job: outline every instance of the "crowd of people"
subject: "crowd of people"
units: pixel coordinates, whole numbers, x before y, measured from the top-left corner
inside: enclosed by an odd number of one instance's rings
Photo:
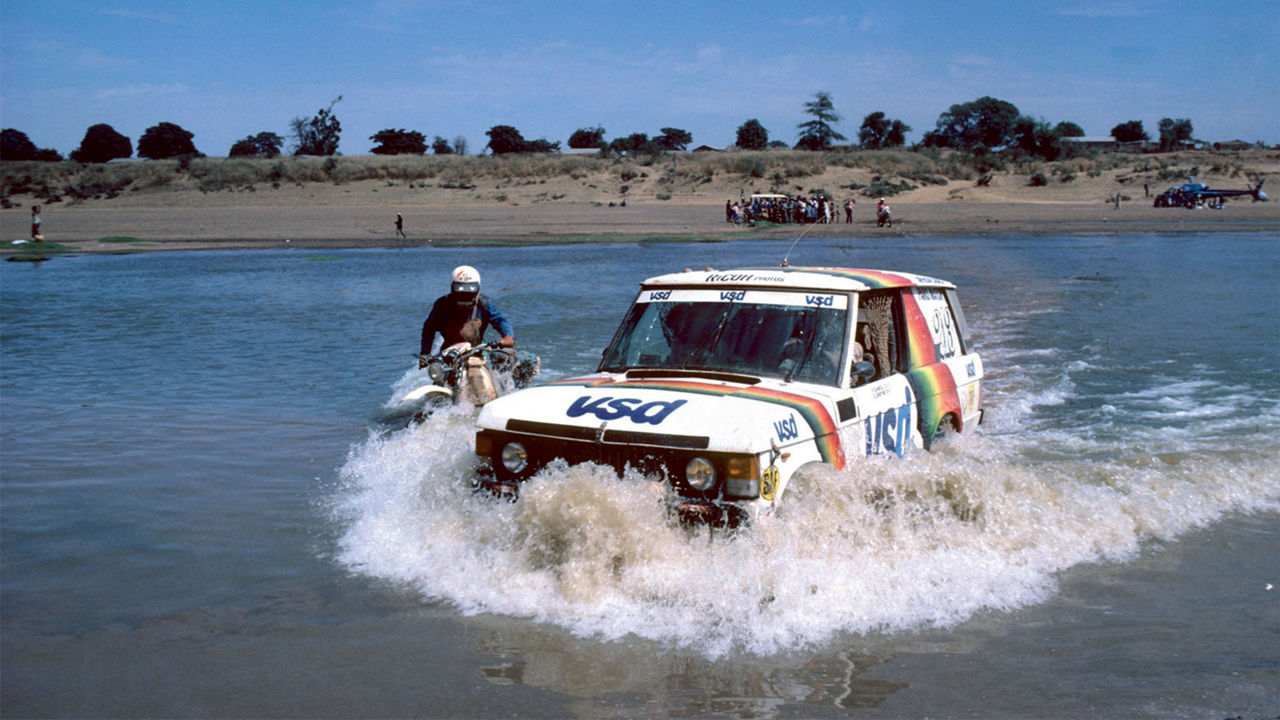
[[[769,194],[765,195],[754,195],[739,201],[727,200],[725,206],[725,221],[735,225],[747,225],[763,221],[779,224],[840,223],[843,209],[843,223],[852,223],[856,201],[851,197],[841,204],[823,195],[793,197]],[[886,224],[889,211],[885,199],[881,198],[877,206],[877,215],[881,225]]]

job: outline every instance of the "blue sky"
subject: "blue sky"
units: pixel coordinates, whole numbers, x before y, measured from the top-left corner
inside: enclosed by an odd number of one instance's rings
[[[604,126],[607,139],[676,126],[692,132],[694,144],[728,145],[743,122],[757,117],[773,138],[794,143],[804,104],[818,91],[828,91],[843,119],[835,128],[853,140],[865,115],[879,110],[912,126],[908,141],[917,141],[949,106],[988,95],[1014,103],[1026,116],[1080,124],[1089,135],[1107,135],[1116,124],[1139,119],[1154,137],[1161,117],[1190,118],[1198,139],[1280,142],[1280,1],[1236,0],[1216,4],[1170,0],[799,2],[598,1],[510,2],[503,0],[242,1],[4,0],[0,5],[0,126],[23,130],[37,146],[70,153],[93,124],[106,122],[136,142],[146,128],[165,120],[193,132],[196,148],[209,155],[225,155],[234,141],[267,130],[287,137],[290,118],[311,115],[341,94],[335,113],[342,123],[341,154],[367,154],[372,134],[389,127],[467,139],[471,153],[483,148],[492,125],[513,125],[527,137],[564,142],[577,127]]]

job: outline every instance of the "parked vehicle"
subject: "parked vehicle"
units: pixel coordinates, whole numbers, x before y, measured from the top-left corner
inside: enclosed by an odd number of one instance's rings
[[[905,454],[913,448],[931,448],[951,432],[966,430],[982,421],[982,361],[971,346],[954,284],[914,274],[859,269],[780,267],[675,273],[646,279],[594,373],[520,391],[486,404],[477,419],[476,453],[488,470],[479,484],[497,493],[516,494],[522,482],[554,459],[601,463],[657,475],[672,486],[677,511],[684,520],[733,525],[771,515],[803,468],[821,462],[843,469],[859,455]]]

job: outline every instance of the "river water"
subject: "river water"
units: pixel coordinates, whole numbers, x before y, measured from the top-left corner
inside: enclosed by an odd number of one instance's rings
[[[674,527],[663,513],[659,489],[639,477],[612,478],[593,467],[554,468],[532,481],[517,504],[496,503],[466,490],[473,429],[466,411],[446,412],[411,430],[393,427],[393,395],[418,377],[411,360],[423,315],[457,263],[476,265],[526,348],[543,356],[543,380],[591,371],[642,278],[688,267],[778,264],[791,241],[451,249],[238,251],[59,257],[42,264],[0,262],[0,714],[21,716],[540,717],[718,716],[723,717],[1276,717],[1280,706],[1280,247],[1270,235],[1133,235],[800,240],[790,262],[914,271],[956,281],[986,372],[986,424],[935,453],[856,463],[788,496],[776,522],[730,536]]]

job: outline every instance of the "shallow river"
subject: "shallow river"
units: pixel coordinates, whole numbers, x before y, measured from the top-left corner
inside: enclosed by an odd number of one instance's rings
[[[991,717],[1275,717],[1280,711],[1280,249],[1269,235],[801,239],[790,262],[916,271],[956,281],[987,376],[985,425],[934,453],[860,463],[787,500],[776,521],[729,537],[672,526],[651,483],[585,466],[555,469],[533,480],[518,504],[495,503],[467,491],[473,429],[465,412],[445,413],[412,430],[390,427],[393,395],[417,377],[411,358],[424,314],[456,264],[473,264],[516,329],[521,347],[542,355],[545,380],[591,371],[642,278],[687,267],[778,264],[791,241],[452,249],[150,253],[0,265],[0,715],[23,716],[456,716]]]

